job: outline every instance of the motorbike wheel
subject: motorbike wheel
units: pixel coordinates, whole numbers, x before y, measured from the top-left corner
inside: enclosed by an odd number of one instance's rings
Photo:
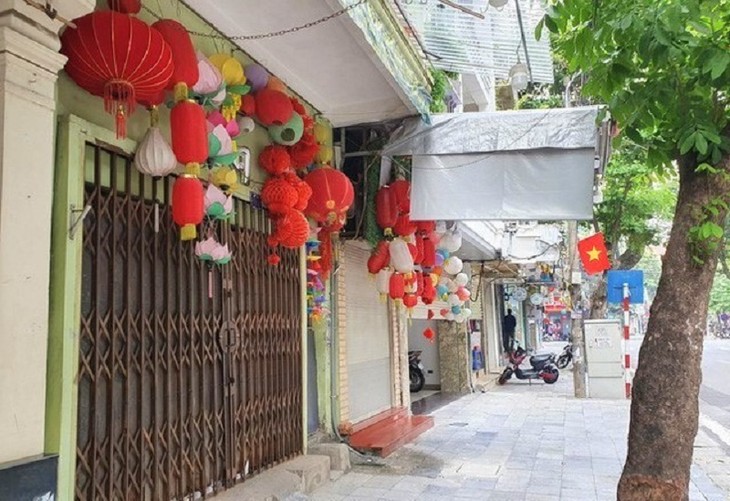
[[[511,377],[513,373],[512,369],[508,367],[503,372],[500,376],[498,380],[498,384],[500,385],[504,385]]]
[[[557,368],[553,367],[549,367],[544,370],[542,378],[546,384],[553,384],[558,381],[559,376],[559,372]]]
[[[410,384],[410,392],[416,393],[422,390],[425,384],[425,377],[422,371],[413,368],[409,368]]]
[[[567,354],[563,354],[558,357],[556,364],[559,369],[564,369],[568,366],[570,362],[572,357],[571,356]]]

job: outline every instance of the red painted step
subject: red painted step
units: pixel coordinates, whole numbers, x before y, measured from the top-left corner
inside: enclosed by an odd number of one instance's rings
[[[413,440],[434,425],[434,419],[429,416],[410,416],[403,412],[389,414],[377,421],[364,428],[360,429],[352,434],[349,441],[352,447],[363,452],[375,453],[383,457],[387,456],[401,446]]]

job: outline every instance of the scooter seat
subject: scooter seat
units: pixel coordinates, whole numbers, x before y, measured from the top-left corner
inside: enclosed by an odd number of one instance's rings
[[[550,353],[546,354],[541,354],[535,355],[530,357],[530,361],[531,365],[535,366],[535,365],[544,363],[551,359],[554,355]]]

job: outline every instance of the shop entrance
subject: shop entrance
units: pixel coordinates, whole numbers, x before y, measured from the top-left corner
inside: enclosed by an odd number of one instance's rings
[[[264,212],[237,199],[234,220],[211,230],[232,249],[233,261],[221,268],[209,268],[196,257],[193,243],[181,243],[169,209],[172,178],[156,180],[138,174],[127,155],[89,142],[86,146],[85,202],[92,208],[83,225],[83,242],[75,497],[84,500],[134,499],[139,500],[177,499],[209,496],[302,451],[302,349],[299,257],[297,251],[282,251],[279,267],[268,266],[266,238],[270,224]]]

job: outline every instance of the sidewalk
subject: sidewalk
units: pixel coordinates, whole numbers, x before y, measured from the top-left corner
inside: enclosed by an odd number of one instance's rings
[[[436,423],[434,428],[384,460],[382,466],[355,466],[352,472],[311,495],[311,500],[464,500],[469,499],[506,501],[521,500],[603,501],[616,499],[616,487],[625,457],[630,402],[572,398],[573,386],[569,371],[561,371],[561,379],[553,386],[538,382],[514,381],[485,393],[467,395],[433,413]],[[714,442],[700,432],[696,445],[707,453],[699,454],[703,469],[693,466],[690,500],[730,500],[730,490],[723,491],[706,475],[713,470],[726,471],[727,455],[713,447]],[[715,458],[708,466],[708,457]]]

